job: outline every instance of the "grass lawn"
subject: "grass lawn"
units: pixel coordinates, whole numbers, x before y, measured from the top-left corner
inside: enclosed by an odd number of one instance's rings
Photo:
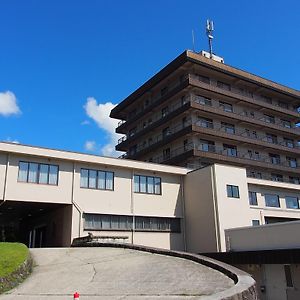
[[[27,259],[28,255],[28,249],[24,244],[18,243],[8,243],[0,242],[0,278],[3,278],[7,276],[18,269],[19,266]]]

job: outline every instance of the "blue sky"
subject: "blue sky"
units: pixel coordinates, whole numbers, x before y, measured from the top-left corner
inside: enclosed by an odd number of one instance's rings
[[[92,0],[85,1],[53,0],[49,1],[17,0],[0,0],[0,140],[17,141],[21,143],[47,147],[112,155],[111,149],[114,142],[113,131],[114,122],[108,119],[107,115],[112,105],[118,103],[173,59],[186,49],[192,49],[191,30],[195,32],[196,50],[208,49],[205,33],[205,22],[207,18],[213,19],[215,24],[214,52],[225,58],[225,63],[248,71],[299,90],[300,86],[299,68],[300,64],[300,2],[296,0],[211,1],[147,0],[110,1]]]

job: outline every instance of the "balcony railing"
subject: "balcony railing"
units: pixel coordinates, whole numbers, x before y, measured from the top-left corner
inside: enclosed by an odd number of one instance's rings
[[[181,99],[172,105],[170,106],[168,106],[168,111],[163,114],[162,112],[157,113],[152,116],[152,123],[149,124],[145,127],[135,132],[129,136],[125,136],[121,137],[118,141],[118,145],[119,144],[136,135],[147,128],[148,127],[156,124],[163,119],[168,117],[171,113],[179,109],[185,105],[190,102],[190,97],[187,96],[183,99]]]
[[[298,107],[297,109],[284,108],[278,104],[277,104],[266,102],[266,100],[262,97],[254,97],[252,93],[248,91],[244,91],[242,92],[235,89],[230,89],[230,92],[237,95],[240,95],[247,98],[252,101],[257,101],[262,103],[266,103],[276,107],[276,110],[278,110],[278,108],[284,109],[288,111],[299,113]],[[218,87],[216,88],[222,89],[221,86],[214,85],[210,82],[202,81],[200,77],[194,74],[189,74],[189,77],[193,79],[203,83],[209,86]],[[228,90],[224,88],[225,91],[229,91]]]
[[[266,117],[258,118],[257,118],[249,113],[251,112],[243,112],[237,113],[233,111],[225,110],[222,108],[218,106],[213,106],[212,102],[210,102],[204,97],[197,95],[193,95],[190,100],[198,104],[216,109],[226,113],[228,113],[228,115],[232,114],[234,116],[238,116],[236,117],[242,116],[248,118],[249,118],[249,122],[253,122],[253,120],[261,121],[267,124],[274,125],[276,125],[282,128],[289,129],[294,129],[298,130],[300,135],[300,132],[299,127],[295,126],[287,127],[285,122],[282,121],[278,122],[280,121],[269,122],[267,118]]]

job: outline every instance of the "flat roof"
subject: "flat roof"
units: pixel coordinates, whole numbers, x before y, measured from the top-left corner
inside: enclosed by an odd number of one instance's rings
[[[120,113],[126,106],[130,104],[136,99],[142,95],[148,90],[154,86],[185,63],[189,61],[209,68],[217,71],[249,82],[271,90],[277,92],[281,93],[294,98],[300,101],[300,91],[283,85],[245,71],[231,66],[229,65],[212,60],[190,50],[186,50],[182,53],[157,73],[136,90],[117,105],[111,112],[110,116],[114,118],[118,118]]]
[[[133,169],[142,170],[180,175],[186,175],[189,171],[187,168],[172,166],[132,160],[94,155],[78,152],[69,151],[36,146],[13,143],[0,141],[0,153],[12,153],[22,155],[43,157],[48,158],[78,162],[82,162],[86,163],[108,165],[119,168],[129,168]]]

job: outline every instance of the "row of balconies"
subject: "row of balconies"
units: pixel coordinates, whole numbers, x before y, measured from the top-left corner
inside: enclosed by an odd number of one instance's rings
[[[156,163],[171,163],[179,159],[177,158],[182,155],[187,157],[194,156],[205,157],[205,158],[214,160],[215,162],[216,157],[209,154],[217,154],[219,157],[219,161],[233,162],[238,165],[238,164],[242,164],[245,166],[250,165],[255,165],[256,162],[258,162],[257,166],[263,168],[264,166],[268,169],[276,169],[279,171],[287,171],[299,173],[300,169],[297,164],[297,160],[287,160],[281,161],[280,156],[273,156],[271,153],[269,156],[263,155],[256,155],[247,151],[239,151],[236,146],[223,144],[223,147],[219,147],[212,144],[204,143],[198,142],[200,143],[190,143],[178,148],[169,151],[164,154],[153,157],[152,161]],[[239,161],[235,160],[239,158]]]
[[[207,112],[217,114],[224,116],[228,118],[237,120],[244,121],[261,126],[266,126],[274,130],[280,130],[289,134],[292,134],[297,136],[300,135],[300,131],[298,127],[292,125],[285,120],[281,120],[279,121],[276,119],[273,120],[270,116],[265,116],[261,118],[255,118],[255,114],[251,114],[246,111],[239,113],[234,112],[233,109],[225,108],[221,105],[217,107],[213,106],[211,102],[207,98],[195,95],[191,95],[183,97],[172,105],[168,106],[168,110],[156,113],[151,116],[151,122],[149,123],[144,122],[143,128],[140,128],[140,130],[134,131],[130,131],[127,136],[123,136],[118,140],[118,144],[120,144],[127,140],[131,138],[133,140],[135,135],[145,130],[151,125],[155,128],[155,124],[159,122],[166,117],[177,110],[183,107],[188,102],[195,103],[201,105],[201,108],[198,108]],[[193,105],[190,106],[197,108]]]
[[[133,121],[145,115],[145,113],[150,112],[152,109],[161,104],[173,95],[175,89],[182,90],[190,84],[206,90],[211,91],[232,98],[234,98],[239,101],[244,101],[253,104],[257,105],[259,107],[261,106],[267,109],[270,109],[278,113],[282,114],[286,114],[293,117],[298,119],[300,115],[299,114],[298,109],[290,109],[283,107],[278,104],[269,103],[269,102],[265,100],[267,97],[256,98],[252,98],[251,94],[247,93],[239,92],[236,90],[229,89],[225,89],[219,85],[213,85],[209,82],[199,79],[199,76],[191,74],[186,75],[181,77],[181,80],[175,82],[167,89],[166,93],[161,94],[157,94],[153,99],[147,101],[142,105],[127,116],[127,120],[122,120],[118,123],[118,127],[117,132],[124,123]]]

